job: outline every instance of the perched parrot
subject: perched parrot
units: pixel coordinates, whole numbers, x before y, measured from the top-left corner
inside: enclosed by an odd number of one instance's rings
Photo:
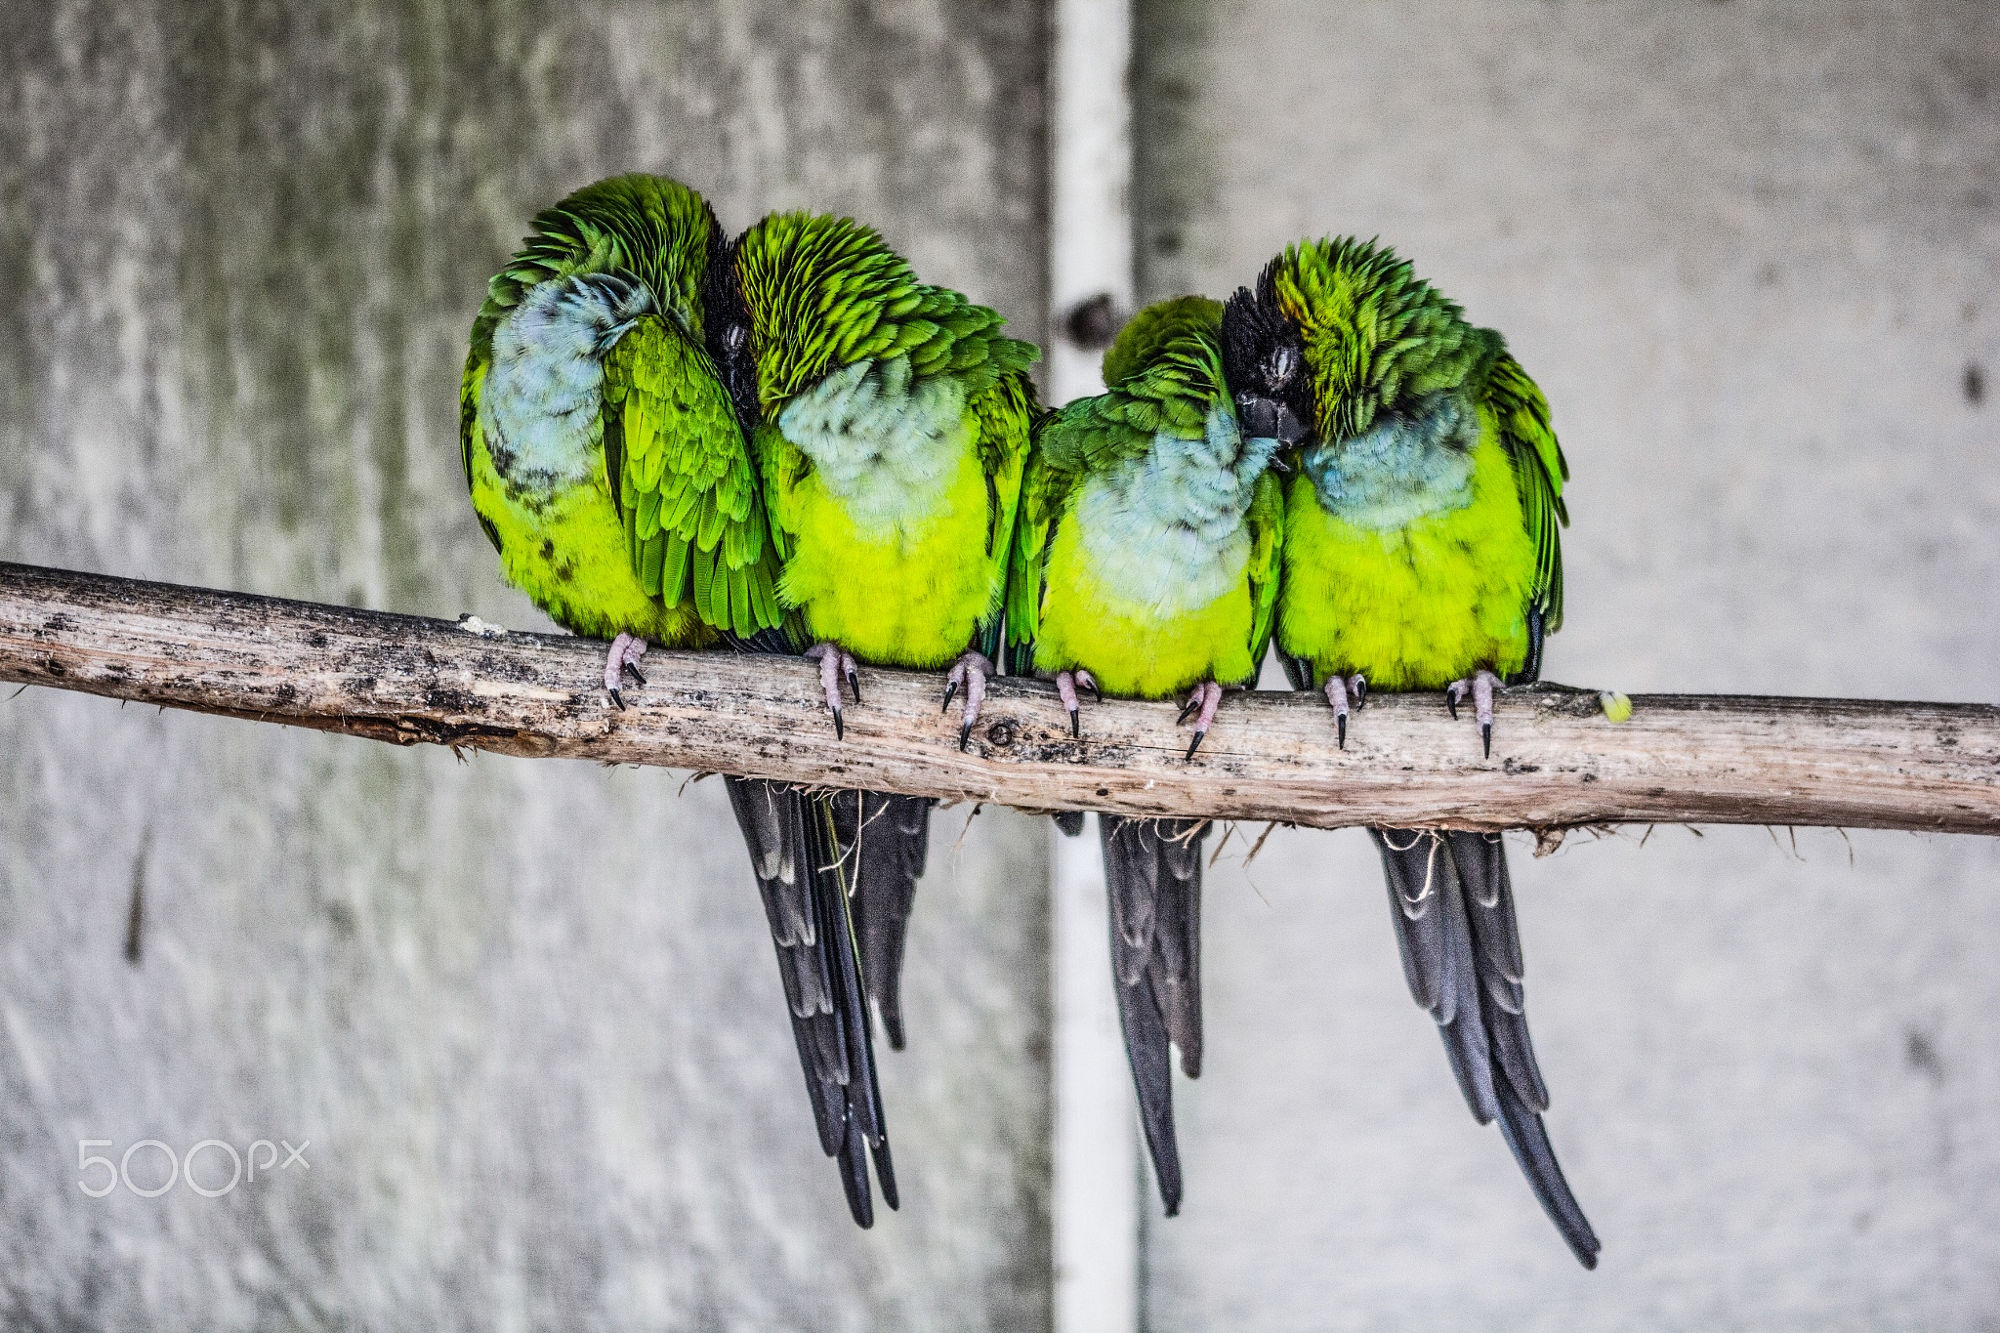
[[[745,336],[726,338],[721,362],[760,473],[773,543],[783,562],[777,597],[803,626],[780,643],[761,635],[761,643],[816,659],[836,734],[844,735],[842,680],[860,703],[857,664],[918,669],[949,667],[944,709],[962,692],[959,747],[966,748],[1001,639],[1005,567],[1036,403],[1026,371],[1039,354],[1033,345],[1000,335],[1001,316],[950,290],[923,284],[875,232],[846,218],[785,212],[763,218],[738,240],[714,303]],[[906,926],[927,853],[930,799],[857,791],[812,796],[830,818],[838,857],[848,879],[864,984],[877,1003],[892,1048],[905,1044],[899,984]]]
[[[1013,668],[1053,673],[1074,734],[1081,735],[1079,687],[1128,698],[1188,698],[1181,721],[1195,720],[1190,760],[1214,716],[1223,685],[1253,685],[1272,633],[1283,519],[1282,487],[1267,467],[1278,449],[1303,437],[1267,411],[1255,432],[1239,418],[1221,351],[1222,304],[1195,296],[1152,305],[1133,318],[1105,354],[1106,393],[1071,403],[1042,421],[1026,475],[1010,573],[1008,635]],[[1198,1077],[1202,1052],[1198,933],[1204,821],[1135,819],[1099,814],[1110,909],[1112,960],[1119,1015],[1160,1194],[1170,1217],[1181,1205],[1182,1181],[1172,1116],[1169,1043],[1179,1047],[1184,1074]]]
[[[721,373],[749,336],[730,299],[732,250],[708,205],[692,190],[670,179],[630,174],[587,186],[537,217],[523,247],[493,280],[473,328],[461,395],[461,457],[480,524],[501,555],[502,573],[566,629],[611,641],[603,681],[613,703],[622,708],[621,688],[650,641],[678,648],[763,641],[798,629],[777,594],[782,567],[735,395]],[[780,784],[730,781],[730,796],[747,838],[777,950],[799,1054],[825,1152],[837,1158],[851,1211],[863,1227],[873,1220],[866,1153],[873,1150],[885,1197],[894,1206],[895,1192],[847,889],[829,809]]]
[[[1261,401],[1241,411],[1294,416],[1311,426],[1288,488],[1275,637],[1295,687],[1323,686],[1344,745],[1349,712],[1369,690],[1444,690],[1453,715],[1468,697],[1489,755],[1495,686],[1538,677],[1544,635],[1558,629],[1563,610],[1558,526],[1568,521],[1560,490],[1568,475],[1544,397],[1492,330],[1477,328],[1385,246],[1344,239],[1294,244],[1230,301],[1223,320],[1227,364],[1264,369],[1256,384],[1231,383]],[[1434,1016],[1462,1092],[1480,1123],[1496,1121],[1541,1204],[1583,1266],[1594,1267],[1600,1246],[1561,1172],[1542,1121],[1549,1097],[1531,1047],[1523,1011],[1522,957],[1504,849],[1498,833],[1376,829],[1407,980],[1415,999]]]

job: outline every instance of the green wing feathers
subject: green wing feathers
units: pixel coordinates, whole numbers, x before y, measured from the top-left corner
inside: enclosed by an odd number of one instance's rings
[[[1009,655],[1009,672],[1025,675],[1031,671],[1033,643],[1038,634],[1045,583],[1044,574],[1048,544],[1071,479],[1052,465],[1045,444],[1063,413],[1053,412],[1043,415],[1034,426],[1034,446],[1027,457],[1020,487],[1017,516],[1009,549],[1005,598],[1005,639]]]
[[[1570,474],[1550,421],[1550,410],[1545,396],[1511,355],[1502,354],[1495,363],[1484,397],[1494,411],[1502,442],[1512,462],[1527,528],[1535,544],[1537,564],[1530,607],[1543,613],[1545,632],[1552,633],[1561,627],[1563,615],[1563,582],[1559,530],[1569,522],[1561,491]]]
[[[1272,636],[1280,580],[1284,517],[1284,493],[1282,484],[1274,473],[1268,470],[1259,475],[1247,517],[1251,546],[1248,574],[1252,604],[1250,655],[1257,668],[1261,668]]]
[[[690,600],[704,622],[746,637],[785,620],[775,591],[779,566],[755,476],[728,398],[705,355],[658,317],[645,317],[621,338],[605,359],[604,399],[606,463],[633,567],[645,592],[669,604]]]
[[[986,501],[992,512],[986,528],[986,555],[1000,583],[1000,604],[980,637],[986,644],[986,654],[996,661],[1012,641],[1012,575],[1024,485],[1042,409],[1034,397],[1034,386],[1025,374],[1009,374],[971,403],[980,429],[980,463],[986,474]]]

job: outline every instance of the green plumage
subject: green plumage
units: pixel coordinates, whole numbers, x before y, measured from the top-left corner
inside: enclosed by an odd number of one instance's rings
[[[1381,689],[1442,688],[1482,667],[1512,676],[1531,658],[1531,610],[1546,634],[1562,622],[1559,524],[1568,521],[1560,491],[1567,472],[1541,393],[1506,351],[1500,334],[1467,324],[1458,306],[1424,283],[1385,246],[1340,239],[1295,245],[1273,262],[1259,293],[1299,328],[1318,441],[1289,487],[1286,575],[1277,628],[1281,652],[1310,665],[1315,676],[1362,674]],[[1461,427],[1441,443],[1421,440],[1425,428],[1452,413]],[[1372,506],[1356,496],[1384,496]]]
[[[1223,370],[1219,340],[1221,305],[1198,298],[1181,298],[1150,307],[1134,318],[1105,356],[1106,393],[1071,403],[1043,420],[1028,471],[1010,573],[1007,632],[1016,660],[1044,673],[1084,667],[1112,694],[1164,699],[1209,678],[1233,684],[1252,683],[1271,633],[1283,515],[1278,482],[1263,469],[1271,447],[1242,441]]]
[[[1266,268],[1255,293],[1239,291],[1226,318],[1249,362],[1290,364],[1289,348],[1299,348],[1303,374],[1281,389],[1313,425],[1287,489],[1283,571],[1275,634],[1297,684],[1322,681],[1344,729],[1355,676],[1378,690],[1451,689],[1453,699],[1470,698],[1490,750],[1494,678],[1534,678],[1544,637],[1562,622],[1562,578],[1558,529],[1567,520],[1561,492],[1567,473],[1544,397],[1493,331],[1477,328],[1390,250],[1371,242],[1340,240],[1295,244]],[[1580,1263],[1594,1267],[1600,1244],[1562,1174],[1541,1117],[1550,1102],[1526,1029],[1520,938],[1504,849],[1498,834],[1376,829],[1406,978],[1414,997],[1437,1021],[1456,1080],[1477,1120],[1497,1123],[1532,1189]]]
[[[776,593],[780,557],[771,546],[754,470],[729,398],[705,346],[700,287],[719,235],[712,213],[695,192],[662,177],[622,176],[587,187],[539,215],[521,250],[493,280],[473,328],[462,397],[461,455],[480,522],[501,553],[504,574],[565,627],[602,638],[625,632],[670,645],[701,645],[723,630],[747,636],[785,621]],[[509,390],[502,402],[485,401],[497,361]]]
[[[1033,345],[1000,335],[1001,316],[953,291],[923,284],[874,232],[847,219],[791,213],[768,216],[740,239],[733,262],[749,317],[762,424],[753,439],[773,532],[786,564],[779,597],[802,612],[811,638],[837,642],[866,662],[915,667],[941,666],[997,625],[1004,566],[1035,406],[1026,370],[1038,355]]]

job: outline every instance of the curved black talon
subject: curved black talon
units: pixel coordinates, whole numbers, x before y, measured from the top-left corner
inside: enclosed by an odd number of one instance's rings
[[[1353,708],[1357,711],[1364,706],[1369,692],[1369,687],[1365,678],[1356,676],[1351,691]]]
[[[856,670],[851,666],[845,671],[845,676],[856,703],[862,702],[858,682],[858,676]]]
[[[837,740],[844,740],[844,726],[842,710],[837,707],[832,710]]]
[[[647,679],[632,662],[628,661],[622,664],[623,672],[630,675],[636,683],[642,686],[648,685]]]
[[[1177,719],[1177,725],[1183,724],[1200,709],[1202,701],[1201,693],[1197,692],[1196,696],[1183,707]]]
[[[1347,732],[1347,716],[1343,714],[1337,714],[1337,748],[1344,750],[1345,739]]]
[[[966,751],[973,724],[970,720],[962,725],[959,736],[959,748],[961,752]]]
[[[1487,723],[1481,725],[1481,729],[1485,758],[1491,759],[1491,746],[1492,724]]]
[[[1074,739],[1080,739],[1080,715],[1078,710],[1073,709],[1069,711],[1069,716],[1072,723],[1072,735]]]
[[[952,680],[948,682],[941,713],[948,711],[959,687],[958,682]]]
[[[1450,716],[1453,721],[1458,720],[1457,701],[1456,696],[1447,690],[1447,703]]]
[[[1191,761],[1195,755],[1205,737],[1206,731],[1196,731],[1185,756],[1186,760]]]
[[[627,708],[618,689],[612,689],[608,691],[610,699],[619,710],[623,711]]]
[[[1095,702],[1101,704],[1103,701],[1103,695],[1099,686],[1093,677],[1088,681],[1086,686],[1091,692]]]

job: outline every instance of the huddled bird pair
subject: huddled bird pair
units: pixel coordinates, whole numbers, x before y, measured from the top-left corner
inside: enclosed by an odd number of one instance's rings
[[[542,214],[477,315],[461,396],[461,456],[476,510],[509,578],[567,629],[611,641],[602,684],[617,707],[649,643],[794,654],[816,662],[835,729],[859,694],[857,664],[945,670],[944,707],[959,703],[962,746],[999,659],[1015,673],[1051,676],[1074,735],[1085,733],[1081,693],[1183,701],[1193,760],[1227,686],[1252,686],[1272,639],[1296,687],[1324,689],[1340,745],[1368,689],[1444,691],[1452,708],[1469,699],[1489,753],[1494,687],[1538,673],[1543,636],[1561,623],[1562,462],[1543,397],[1492,331],[1477,328],[1384,246],[1345,240],[1296,244],[1226,303],[1184,296],[1137,314],[1104,356],[1105,393],[1044,413],[1026,373],[1037,350],[1000,334],[1000,316],[917,278],[874,232],[845,218],[776,213],[731,241],[696,192],[667,178],[625,175],[584,188]],[[898,1199],[873,1051],[872,998],[892,1047],[904,1044],[898,987],[904,935],[927,850],[927,800],[730,778],[729,792],[761,890],[823,1149],[836,1160],[854,1220],[873,1221],[869,1162],[887,1204]],[[1496,1120],[1539,1199],[1580,1261],[1593,1266],[1599,1245],[1563,1178],[1540,1119],[1549,1101],[1522,1018],[1521,957],[1505,857],[1496,834],[1377,829],[1409,988],[1437,1021],[1462,1092],[1481,1123]],[[1182,1190],[1171,1112],[1170,1047],[1193,1077],[1202,1054],[1199,970],[1200,821],[1101,818],[1116,991],[1146,1137],[1169,1214]]]

